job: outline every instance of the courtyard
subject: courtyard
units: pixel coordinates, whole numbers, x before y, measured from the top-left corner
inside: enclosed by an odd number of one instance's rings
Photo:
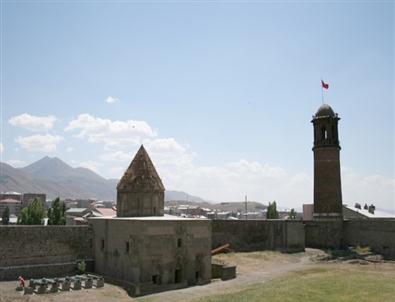
[[[287,302],[306,301],[339,302],[358,301],[393,301],[395,294],[395,261],[373,262],[345,260],[328,260],[328,256],[324,251],[313,249],[307,249],[301,253],[287,254],[270,251],[243,253],[232,253],[213,256],[218,260],[237,265],[237,278],[227,281],[214,279],[210,284],[154,294],[136,298],[129,297],[126,291],[119,287],[106,283],[104,288],[90,289],[52,294],[22,296],[20,292],[15,291],[16,282],[0,282],[0,302],[23,301],[57,301],[61,302],[82,301],[86,302],[95,301],[131,301],[148,302],[171,301],[211,302],[230,301],[283,301]]]

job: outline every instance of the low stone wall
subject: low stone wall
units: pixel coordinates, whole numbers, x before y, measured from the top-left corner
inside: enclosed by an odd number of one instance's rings
[[[389,259],[395,259],[395,220],[379,219],[371,219],[367,220],[349,220],[343,222],[343,244],[350,246],[369,246],[373,251],[378,253]]]
[[[87,226],[0,226],[0,280],[9,280],[14,279],[21,275],[27,278],[34,278],[58,276],[72,272],[75,268],[75,262],[79,259],[86,259],[88,266],[92,266],[93,258],[93,233],[91,228]]]
[[[314,248],[331,249],[340,249],[343,245],[342,236],[343,238],[343,222],[339,220],[318,220],[316,221],[305,221],[305,241],[306,247]]]
[[[212,220],[212,248],[216,248],[229,242],[232,250],[239,251],[279,250],[289,252],[303,251],[305,247],[305,239],[304,226],[301,221],[283,220]]]

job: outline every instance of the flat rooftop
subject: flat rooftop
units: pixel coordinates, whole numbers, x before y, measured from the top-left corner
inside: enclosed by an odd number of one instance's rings
[[[186,218],[178,216],[170,215],[166,214],[163,216],[154,216],[134,217],[119,217],[113,216],[115,217],[91,217],[87,219],[92,220],[108,219],[117,220],[136,220],[155,221],[157,220],[162,221],[195,221],[200,220],[205,221],[209,219],[205,218]]]

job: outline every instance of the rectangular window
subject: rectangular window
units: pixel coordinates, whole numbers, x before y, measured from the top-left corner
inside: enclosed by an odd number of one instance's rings
[[[129,250],[130,246],[128,240],[126,243],[125,249],[126,247],[126,253],[129,253]]]
[[[104,250],[105,244],[104,239],[102,239],[101,242],[101,250]]]
[[[183,239],[179,238],[177,240],[177,247],[181,247],[182,245],[182,240]]]

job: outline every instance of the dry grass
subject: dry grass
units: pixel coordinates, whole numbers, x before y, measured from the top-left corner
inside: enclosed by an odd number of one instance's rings
[[[249,287],[236,293],[219,295],[202,298],[194,301],[199,302],[242,302],[246,301],[251,302],[300,302],[305,301],[312,302],[316,301],[323,302],[368,302],[395,301],[395,274],[394,265],[386,265],[386,264],[362,266],[358,265],[330,264],[320,267],[291,273],[284,277],[278,278],[263,284]]]

